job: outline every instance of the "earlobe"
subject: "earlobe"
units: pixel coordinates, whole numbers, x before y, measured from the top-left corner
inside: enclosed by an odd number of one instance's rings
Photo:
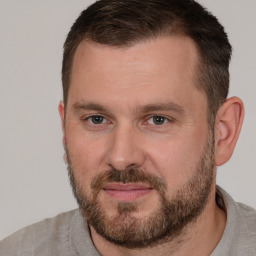
[[[60,101],[59,106],[58,104],[58,109],[61,120],[62,129],[63,135],[63,143],[64,147],[66,143],[65,130],[65,109],[63,101]]]
[[[216,116],[215,129],[215,166],[219,166],[227,162],[231,157],[237,141],[241,128],[243,120],[244,114],[244,109],[242,101],[237,97],[233,97],[226,100],[219,109]]]

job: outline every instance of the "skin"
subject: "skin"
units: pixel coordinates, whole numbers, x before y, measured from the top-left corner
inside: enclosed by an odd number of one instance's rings
[[[113,168],[122,171],[130,167],[140,168],[164,180],[167,186],[168,198],[172,199],[178,189],[195,174],[197,164],[203,152],[208,139],[209,129],[207,121],[207,99],[205,93],[196,88],[196,73],[198,65],[198,53],[192,40],[187,37],[175,36],[166,36],[136,44],[130,47],[111,47],[84,41],[79,45],[74,57],[71,81],[66,112],[62,102],[58,105],[63,127],[63,142],[68,148],[76,178],[84,189],[84,193],[91,194],[90,186],[94,177]],[[90,227],[93,241],[99,252],[104,255],[210,255],[220,239],[225,227],[226,215],[215,203],[215,178],[207,204],[203,212],[197,220],[189,225],[181,236],[169,243],[149,249],[134,250],[115,246],[101,237]],[[215,140],[215,157],[214,161],[216,166],[225,163],[231,156],[241,127],[243,116],[243,105],[239,98],[234,97],[226,101],[218,111],[214,130]],[[116,203],[131,201],[139,205],[139,211],[132,213],[135,218],[142,219],[151,215],[158,203],[159,196],[154,189],[140,188],[139,192],[134,190],[131,183],[129,187],[116,187],[116,191],[101,190],[98,199],[106,214],[110,218],[116,215]],[[96,115],[104,117],[102,124],[95,124],[91,118]],[[165,117],[162,125],[155,125],[153,116]],[[214,178],[217,170],[214,169]]]

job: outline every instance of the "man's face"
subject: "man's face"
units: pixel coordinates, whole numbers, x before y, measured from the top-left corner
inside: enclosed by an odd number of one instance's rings
[[[74,56],[64,131],[64,141],[67,153],[72,186],[83,214],[93,229],[110,241],[128,247],[143,247],[165,238],[177,235],[187,223],[196,218],[204,209],[211,188],[213,173],[213,139],[207,123],[207,103],[205,94],[196,88],[196,76],[198,61],[198,53],[192,41],[186,37],[170,36],[151,40],[128,47],[112,47],[86,42],[80,44]]]

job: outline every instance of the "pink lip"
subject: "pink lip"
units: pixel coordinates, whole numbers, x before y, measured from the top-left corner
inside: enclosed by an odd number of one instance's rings
[[[151,192],[152,190],[152,188],[146,185],[133,183],[124,184],[120,183],[108,183],[110,184],[106,184],[103,189],[109,196],[120,201],[129,201],[134,200],[138,198]]]

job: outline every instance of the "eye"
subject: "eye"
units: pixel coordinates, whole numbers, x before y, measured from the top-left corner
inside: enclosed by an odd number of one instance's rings
[[[106,118],[102,116],[98,115],[94,115],[87,118],[87,120],[91,123],[95,125],[97,125],[102,124],[107,122]]]
[[[155,115],[157,116],[152,116],[152,117],[148,119],[148,123],[154,125],[162,125],[168,122],[169,121],[166,117],[160,116],[159,116]]]

